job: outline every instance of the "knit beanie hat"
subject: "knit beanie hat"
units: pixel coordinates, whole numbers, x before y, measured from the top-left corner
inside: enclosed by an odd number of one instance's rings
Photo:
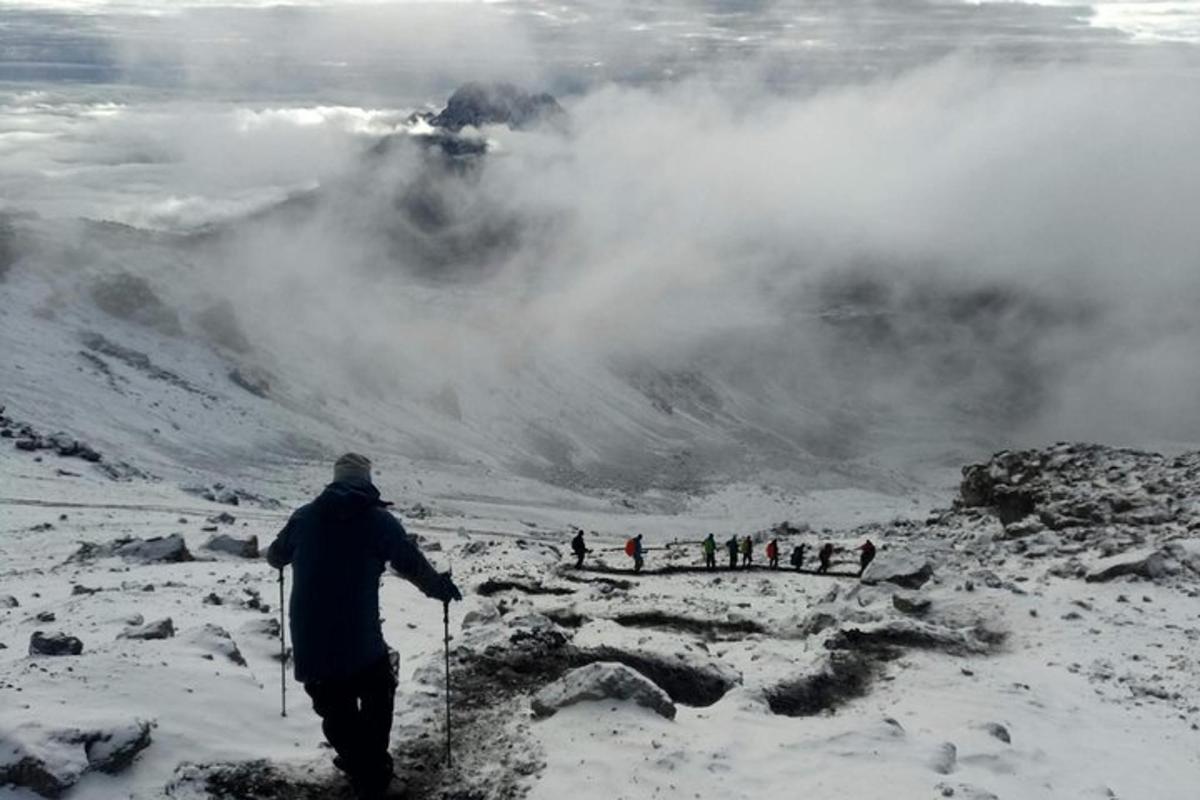
[[[366,457],[356,453],[346,453],[337,459],[334,466],[334,482],[371,483],[371,461]]]

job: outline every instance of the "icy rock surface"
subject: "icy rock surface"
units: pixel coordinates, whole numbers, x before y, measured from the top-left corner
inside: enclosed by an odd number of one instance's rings
[[[137,755],[151,744],[151,723],[138,721],[80,728],[51,728],[31,723],[8,729],[0,728],[0,785],[7,784],[29,789],[42,797],[53,798],[59,797],[72,787],[88,770],[116,774],[129,766]]]
[[[887,582],[909,589],[920,589],[933,575],[933,568],[927,559],[914,553],[904,552],[885,552],[880,553],[863,574],[862,581],[868,584]]]
[[[613,662],[598,662],[569,671],[560,679],[540,690],[532,699],[532,707],[535,717],[547,717],[567,706],[582,702],[606,700],[631,701],[668,719],[674,719],[676,712],[675,706],[666,692],[636,671],[622,664]]]

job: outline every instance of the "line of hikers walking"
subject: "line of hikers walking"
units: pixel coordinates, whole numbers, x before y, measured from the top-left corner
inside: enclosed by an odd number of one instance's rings
[[[754,541],[750,536],[741,537],[734,535],[723,543],[728,556],[730,570],[753,567]],[[639,534],[628,539],[623,548],[626,555],[634,560],[634,573],[641,572],[644,566],[646,549],[643,543],[643,535]],[[710,533],[700,542],[706,570],[716,570],[718,546],[714,534]],[[827,574],[831,568],[833,556],[837,549],[833,543],[826,542],[817,550],[817,574]],[[583,569],[585,557],[593,551],[585,546],[584,531],[579,530],[572,539],[571,546],[576,559],[575,569]],[[869,538],[856,549],[860,551],[858,575],[862,575],[876,556],[876,545]],[[781,548],[778,538],[773,538],[766,544],[765,553],[769,569],[780,569]],[[791,550],[790,564],[796,571],[804,571],[807,544],[801,543]]]

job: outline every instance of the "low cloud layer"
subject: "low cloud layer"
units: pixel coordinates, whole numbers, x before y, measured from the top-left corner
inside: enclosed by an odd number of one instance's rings
[[[1200,95],[1196,74],[1174,54],[1156,51],[1133,59],[1025,68],[960,54],[878,77],[783,93],[771,80],[779,65],[770,51],[738,65],[734,82],[701,75],[667,84],[595,86],[563,98],[571,118],[567,131],[488,129],[494,148],[480,164],[447,166],[406,137],[408,106],[134,100],[116,105],[84,91],[9,96],[9,129],[0,135],[0,181],[9,210],[32,209],[46,217],[91,217],[180,234],[181,260],[157,254],[123,266],[148,275],[180,306],[228,300],[254,345],[257,364],[279,376],[290,397],[328,414],[332,399],[353,416],[365,401],[390,403],[395,416],[371,423],[403,429],[433,457],[487,456],[557,475],[682,485],[714,475],[894,456],[921,459],[1047,439],[1078,438],[1133,444],[1200,441],[1197,304],[1200,300],[1200,161]]]

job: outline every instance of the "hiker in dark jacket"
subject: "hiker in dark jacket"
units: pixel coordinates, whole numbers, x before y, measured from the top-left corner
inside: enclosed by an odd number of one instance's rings
[[[790,560],[791,565],[799,572],[803,569],[805,551],[807,546],[805,544],[801,544],[793,550]]]
[[[831,559],[834,552],[834,545],[828,542],[822,545],[818,552],[819,566],[817,570],[818,575],[827,573],[831,565]]]
[[[583,530],[579,530],[571,541],[572,550],[577,559],[575,566],[576,569],[582,569],[585,556],[589,552],[585,544]]]
[[[726,547],[728,551],[730,563],[729,565],[730,569],[736,569],[738,560],[739,548],[739,541],[736,535],[726,541]]]
[[[436,572],[391,513],[371,482],[369,459],[349,453],[336,460],[333,482],[312,502],[296,510],[267,552],[268,563],[278,569],[292,565],[293,582],[289,606],[295,675],[312,699],[315,712],[322,718],[325,737],[336,752],[335,765],[347,773],[359,798],[381,798],[392,780],[392,762],[388,753],[396,680],[382,632],[379,605],[379,582],[387,564],[429,597],[445,602],[463,599],[449,575]]]
[[[859,573],[860,577],[864,573],[866,569],[874,559],[876,554],[876,547],[870,539],[867,539],[864,544],[857,548],[861,551],[860,558],[860,568]]]

